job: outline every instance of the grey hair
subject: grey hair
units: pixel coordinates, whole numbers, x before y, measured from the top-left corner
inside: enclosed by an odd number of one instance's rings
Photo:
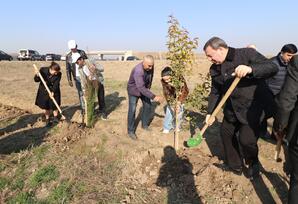
[[[216,50],[217,49],[221,47],[226,48],[228,48],[228,46],[225,41],[218,37],[213,37],[207,41],[204,46],[203,50],[205,51],[208,46],[209,46],[214,49]]]
[[[144,56],[143,60],[147,62],[148,62],[148,61],[153,63],[154,61],[154,57],[151,55],[148,55]]]

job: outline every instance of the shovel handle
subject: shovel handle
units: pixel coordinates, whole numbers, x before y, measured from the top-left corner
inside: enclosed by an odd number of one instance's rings
[[[275,149],[275,156],[274,157],[275,161],[278,161],[279,159],[280,152],[281,150],[282,140],[280,137],[277,141],[277,143]]]
[[[211,117],[215,117],[218,113],[221,108],[222,108],[226,101],[233,91],[239,82],[241,78],[237,77],[236,77],[231,85],[225,94],[222,98],[221,100],[211,115],[210,119]]]
[[[211,118],[216,116],[222,107],[225,103],[228,98],[231,94],[239,82],[241,78],[237,77],[236,77],[227,91],[220,101],[216,108],[215,109],[212,113],[210,117]],[[203,137],[204,132],[205,132],[209,125],[208,126],[208,121],[207,121],[200,132]]]

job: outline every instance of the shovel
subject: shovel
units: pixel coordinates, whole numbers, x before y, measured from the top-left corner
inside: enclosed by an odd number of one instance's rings
[[[210,118],[214,118],[225,103],[228,98],[231,94],[237,85],[241,78],[237,77],[236,77],[231,85],[215,109],[211,115],[209,119],[210,121]],[[192,138],[189,138],[187,141],[187,146],[189,147],[193,147],[197,146],[201,143],[203,139],[203,135],[206,130],[207,129],[209,125],[208,124],[208,120],[207,122],[203,127],[201,131],[200,130],[196,137]]]
[[[62,114],[62,111],[55,99],[52,95],[51,92],[48,87],[44,79],[40,73],[36,65],[34,64],[33,63],[34,68],[38,73],[38,75],[47,91],[51,99],[54,103],[58,110],[61,115],[61,119],[64,120],[67,118]]]

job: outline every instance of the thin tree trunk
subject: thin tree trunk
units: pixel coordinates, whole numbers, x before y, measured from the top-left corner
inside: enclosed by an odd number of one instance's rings
[[[175,111],[175,126],[174,141],[174,146],[175,150],[178,150],[179,148],[179,130],[178,132],[179,128],[178,124],[179,120],[179,116],[178,118],[180,108],[178,103],[178,99],[176,96]]]

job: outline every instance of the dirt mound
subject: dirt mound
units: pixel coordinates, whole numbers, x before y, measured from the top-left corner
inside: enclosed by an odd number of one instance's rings
[[[4,105],[0,103],[0,121],[10,120],[17,117],[30,112],[26,111],[25,111],[15,107]]]

